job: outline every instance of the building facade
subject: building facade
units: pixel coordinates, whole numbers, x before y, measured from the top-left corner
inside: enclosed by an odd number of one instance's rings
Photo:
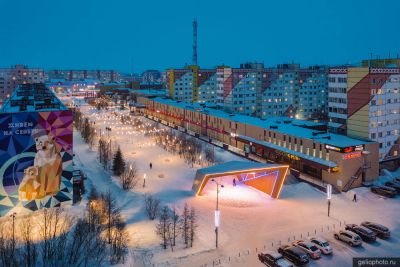
[[[173,99],[178,101],[182,101],[187,103],[200,102],[210,102],[212,103],[216,101],[216,96],[215,88],[216,80],[216,71],[214,70],[201,69],[197,66],[188,66],[187,68],[181,69],[171,69],[166,71],[166,87],[168,95]]]
[[[40,68],[30,68],[24,65],[16,65],[9,68],[0,68],[0,103],[11,96],[13,91],[17,86],[21,84],[34,83],[43,83],[46,79],[44,70]]]
[[[369,183],[378,177],[379,167],[378,159],[379,155],[379,143],[352,138],[327,132],[324,124],[284,117],[262,119],[241,115],[228,113],[204,104],[189,104],[161,98],[150,98],[142,96],[136,100],[145,107],[142,111],[148,117],[180,130],[184,130],[209,141],[222,143],[225,148],[233,148],[243,152],[247,155],[253,155],[269,162],[273,162],[289,164],[291,168],[308,174],[327,183],[331,184],[340,190],[345,190],[365,183]]]
[[[194,66],[183,69],[167,70],[167,86],[171,99],[190,103],[199,102],[206,102],[215,103],[226,112],[264,118],[280,116],[285,116],[309,119],[325,119],[327,115],[327,73],[327,68],[320,66],[302,68],[297,64],[281,64],[274,68],[266,68],[260,63],[246,63],[237,68],[226,66],[220,66],[213,70],[204,70]]]
[[[59,207],[64,204],[68,203],[72,204],[73,192],[72,178],[73,168],[73,120],[72,111],[64,106],[58,98],[42,83],[20,84],[0,110],[0,142],[2,146],[0,158],[0,216],[13,212],[14,208],[33,211],[44,208]]]
[[[394,68],[345,67],[347,68],[332,68],[329,72],[329,127],[331,131],[362,139],[375,141],[379,143],[379,161],[385,161],[399,159],[400,155],[400,142],[399,138],[400,124],[400,68]]]
[[[95,80],[101,82],[119,82],[121,79],[120,75],[117,71],[113,70],[50,70],[46,73],[49,79],[63,79],[68,81],[87,80],[92,79],[90,80]]]

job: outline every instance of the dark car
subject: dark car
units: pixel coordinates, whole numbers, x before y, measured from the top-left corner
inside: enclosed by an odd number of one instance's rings
[[[285,259],[283,257],[280,253],[271,251],[267,251],[258,254],[258,257],[261,262],[270,267],[293,267],[293,265]]]
[[[390,235],[390,230],[386,227],[382,225],[375,223],[367,221],[363,222],[362,221],[361,225],[375,232],[378,237],[383,238],[389,238],[391,234]]]
[[[400,177],[397,177],[396,179],[395,177],[393,181],[399,183],[400,183]]]
[[[392,182],[386,182],[385,185],[386,186],[390,187],[394,189],[395,189],[398,194],[400,193],[400,183]]]
[[[296,265],[303,266],[301,265],[305,265],[309,263],[309,256],[304,252],[300,249],[296,247],[289,245],[284,245],[278,248],[278,252],[284,256],[284,257],[292,262]]]
[[[376,233],[371,230],[370,229],[363,226],[359,226],[355,224],[347,224],[345,227],[345,229],[353,232],[359,235],[363,241],[370,242],[376,241]]]
[[[371,188],[371,192],[372,192],[379,195],[391,198],[395,197],[397,193],[396,190],[390,187],[384,186],[374,186],[372,187]]]

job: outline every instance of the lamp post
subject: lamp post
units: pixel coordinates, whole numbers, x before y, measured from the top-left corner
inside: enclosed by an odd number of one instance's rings
[[[215,219],[215,225],[216,243],[216,248],[218,248],[218,230],[220,222],[220,218],[219,203],[219,195],[220,187],[223,188],[224,186],[214,179],[210,180],[214,182],[215,182],[217,187],[217,195],[216,202]]]
[[[328,208],[328,218],[330,215],[330,210],[331,202],[332,190],[332,186],[331,184],[327,184],[327,198],[328,202],[327,200]]]
[[[15,220],[16,212],[14,212],[9,216],[12,217],[12,250],[14,253],[15,247]]]

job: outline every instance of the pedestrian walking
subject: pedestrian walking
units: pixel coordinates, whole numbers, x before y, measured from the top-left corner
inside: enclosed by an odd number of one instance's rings
[[[151,161],[149,165],[150,169],[152,169],[152,165]]]
[[[353,202],[357,202],[357,197],[356,193],[354,193],[353,198]]]
[[[237,179],[233,178],[233,186],[236,186],[236,180]]]

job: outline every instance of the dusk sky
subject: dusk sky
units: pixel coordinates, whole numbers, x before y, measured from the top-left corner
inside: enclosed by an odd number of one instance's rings
[[[213,67],[222,63],[237,67],[241,62],[250,61],[264,62],[266,66],[295,61],[303,65],[355,63],[364,58],[369,58],[371,53],[382,56],[396,56],[400,52],[399,17],[400,1],[355,1],[343,0],[327,1],[323,0],[303,1],[296,0],[286,1],[227,1],[205,0],[196,2],[184,0],[180,1],[88,0],[0,0],[0,68],[19,63],[34,67],[84,69],[114,69],[127,72],[138,72],[148,69],[164,69],[172,67],[182,67],[186,63],[191,63],[192,53],[192,20],[196,17],[198,21],[198,62],[201,67]]]

